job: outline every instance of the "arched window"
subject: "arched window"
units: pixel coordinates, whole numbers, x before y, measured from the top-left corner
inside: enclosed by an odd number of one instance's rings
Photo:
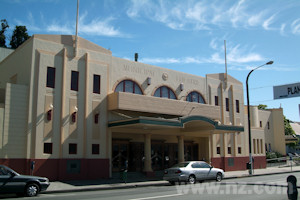
[[[163,86],[161,87],[160,87],[155,91],[154,96],[156,97],[167,98],[172,99],[176,99],[176,96],[174,92],[169,87]]]
[[[129,80],[123,80],[125,81],[121,81],[117,86],[115,90],[115,92],[125,92],[137,94],[142,94],[142,91],[138,84],[133,81]]]
[[[190,92],[187,97],[186,100],[190,102],[195,102],[205,104],[205,102],[201,94],[195,91],[191,92]]]

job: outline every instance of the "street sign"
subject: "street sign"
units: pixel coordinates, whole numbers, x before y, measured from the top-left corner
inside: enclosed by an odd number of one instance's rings
[[[277,86],[273,86],[273,91],[274,99],[278,99],[287,98],[297,97],[300,96],[300,83],[293,83],[295,84],[290,84]]]

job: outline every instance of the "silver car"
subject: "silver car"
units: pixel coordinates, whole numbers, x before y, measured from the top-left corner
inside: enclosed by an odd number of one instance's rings
[[[215,168],[203,161],[188,161],[186,162],[178,163],[172,167],[165,170],[163,179],[168,181],[173,185],[177,182],[188,182],[192,184],[194,184],[198,181],[211,180],[221,181],[224,177],[224,171],[221,169]]]

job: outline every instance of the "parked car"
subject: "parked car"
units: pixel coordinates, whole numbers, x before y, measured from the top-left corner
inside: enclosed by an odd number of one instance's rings
[[[48,188],[50,184],[48,178],[42,177],[23,175],[18,174],[18,173],[6,166],[2,165],[0,165],[0,193],[3,194],[15,193],[18,195],[25,195],[30,197],[35,196],[39,194],[39,192],[44,191]]]
[[[198,181],[211,180],[215,179],[217,181],[221,181],[224,177],[224,171],[221,169],[215,168],[203,161],[188,161],[186,162],[178,163],[172,167],[165,170],[163,179],[168,181],[173,185],[177,182],[188,182],[192,184],[194,184]]]

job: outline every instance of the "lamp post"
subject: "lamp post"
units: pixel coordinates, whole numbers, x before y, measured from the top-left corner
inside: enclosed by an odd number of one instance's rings
[[[273,61],[270,61],[266,63],[251,70],[248,74],[246,79],[246,83],[247,99],[247,104],[248,120],[248,127],[249,143],[249,162],[250,166],[249,173],[251,175],[253,174],[252,151],[252,144],[251,131],[250,114],[249,97],[248,80],[251,73],[255,70],[259,68],[264,66],[265,65],[269,65],[273,64]]]

